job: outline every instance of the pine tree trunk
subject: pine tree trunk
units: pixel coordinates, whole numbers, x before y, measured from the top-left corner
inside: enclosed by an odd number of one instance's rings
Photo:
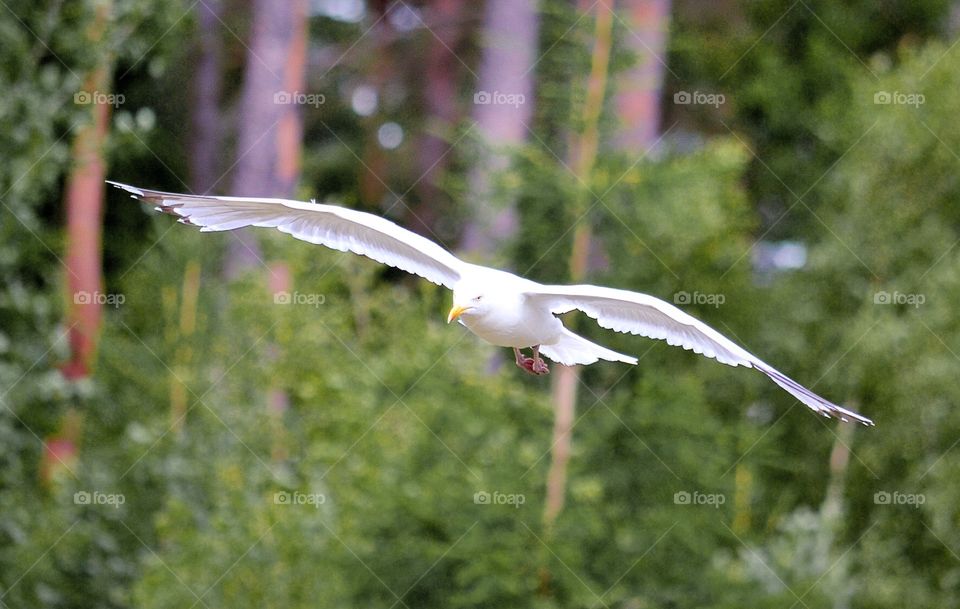
[[[588,183],[596,158],[599,134],[598,127],[607,82],[613,25],[612,0],[602,0],[596,4],[595,32],[590,75],[587,82],[587,96],[583,109],[583,130],[574,138],[569,163],[581,182]],[[544,519],[545,529],[549,533],[564,505],[568,463],[572,439],[572,426],[580,379],[578,367],[558,366],[553,378],[552,389],[555,416],[551,465],[548,475]],[[581,283],[586,275],[587,261],[592,237],[589,222],[582,222],[575,227],[573,248],[569,260],[570,282]],[[578,218],[587,208],[589,204],[588,192],[583,187],[573,204]]]
[[[444,198],[438,184],[449,159],[449,143],[444,136],[450,134],[460,117],[457,101],[459,97],[458,76],[460,61],[455,54],[462,34],[460,23],[467,4],[456,0],[433,0],[429,6],[435,23],[427,35],[429,39],[429,49],[425,59],[423,100],[427,119],[426,134],[420,139],[418,160],[420,179],[416,188],[418,202],[412,207],[407,225],[414,230],[427,235],[433,233],[441,214]]]
[[[628,27],[627,44],[637,53],[638,63],[633,69],[625,71],[617,80],[616,112],[625,127],[614,145],[637,155],[643,155],[656,141],[660,119],[659,102],[663,79],[669,0],[621,0]],[[589,183],[599,147],[598,121],[603,108],[603,97],[606,86],[611,42],[613,0],[601,0],[596,6],[597,14],[591,72],[587,85],[587,97],[583,112],[584,128],[574,139],[569,164],[583,183]],[[567,464],[569,457],[577,391],[580,380],[578,368],[560,366],[553,380],[553,395],[555,414],[553,457],[548,479],[544,521],[549,531],[564,506]],[[585,280],[593,237],[589,222],[581,222],[574,231],[574,243],[569,262],[570,281],[579,284]],[[583,189],[580,198],[574,202],[578,218],[588,207],[587,191]]]
[[[291,197],[299,177],[301,157],[302,124],[298,102],[306,95],[305,74],[307,38],[306,0],[275,3],[268,0],[255,0],[253,4],[251,35],[238,122],[237,161],[233,171],[232,192],[238,196]],[[259,246],[249,230],[232,231],[225,272],[229,279],[248,268],[262,264],[262,256]]]
[[[66,281],[68,289],[67,320],[69,330],[70,360],[61,370],[69,380],[89,376],[93,368],[101,325],[103,300],[102,259],[102,228],[105,170],[104,150],[109,129],[111,106],[107,97],[113,58],[105,53],[84,80],[83,88],[76,99],[88,101],[89,121],[78,129],[72,145],[72,165],[67,179],[65,201],[67,222]],[[95,46],[102,45],[111,9],[110,3],[105,2],[98,5],[94,19],[86,33],[88,43]]]
[[[198,19],[196,67],[193,82],[194,88],[191,120],[192,124],[190,147],[191,190],[199,194],[208,194],[222,176],[221,171],[222,139],[221,134],[220,107],[223,46],[220,35],[222,8],[222,0],[206,0],[196,6]]]
[[[239,196],[261,196],[292,198],[300,175],[303,131],[300,105],[317,100],[306,86],[307,24],[307,0],[274,3],[269,0],[254,0],[253,25],[239,116],[238,157],[233,176],[233,192]],[[290,273],[283,262],[268,264],[263,261],[262,251],[249,229],[239,231],[229,248],[225,274],[229,279],[254,266],[266,266],[267,290],[273,294],[291,291]],[[282,415],[287,406],[288,396],[281,387],[269,388],[267,408],[272,420],[272,456],[281,461],[286,455]],[[279,358],[279,347],[267,344],[267,358]]]
[[[660,134],[661,110],[660,103],[665,73],[666,47],[671,5],[670,0],[620,0],[622,7],[620,14],[629,30],[624,39],[625,46],[635,54],[637,61],[633,67],[620,73],[616,80],[615,107],[621,124],[614,142],[615,147],[639,156],[653,146]]]
[[[462,248],[482,259],[492,259],[517,229],[516,211],[511,200],[498,207],[493,200],[492,183],[497,173],[507,169],[510,160],[503,148],[525,142],[534,107],[534,66],[538,44],[539,21],[536,1],[487,0],[484,13],[483,44],[473,111],[477,129],[489,149],[477,159],[468,177],[471,196],[471,219],[463,235]]]
[[[373,22],[366,36],[372,42],[370,51],[372,64],[366,71],[365,78],[378,97],[377,107],[374,112],[359,119],[364,133],[364,141],[361,153],[364,163],[357,163],[359,199],[365,207],[376,209],[384,203],[387,197],[391,163],[387,152],[379,143],[377,129],[384,119],[383,109],[383,96],[396,78],[398,57],[392,45],[395,40],[396,31],[392,26],[389,19],[384,13],[393,3],[374,2],[373,12],[370,18]],[[389,201],[387,205],[392,205],[394,201]]]

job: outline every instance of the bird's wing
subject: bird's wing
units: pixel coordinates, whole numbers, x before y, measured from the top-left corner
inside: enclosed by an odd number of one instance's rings
[[[600,326],[620,332],[664,340],[669,344],[693,351],[732,366],[752,367],[764,373],[777,384],[817,413],[845,420],[855,420],[867,425],[873,425],[871,420],[822,398],[764,362],[710,327],[663,300],[642,293],[590,285],[556,286],[546,285],[526,290],[526,297],[548,308],[556,315],[578,309],[597,321]]]
[[[116,182],[109,183],[132,194],[134,198],[153,205],[157,210],[179,217],[180,222],[201,227],[201,231],[224,231],[249,226],[272,227],[305,241],[326,246],[341,251],[350,251],[420,276],[432,282],[452,289],[467,265],[434,242],[376,215],[337,206],[280,199],[185,195],[144,189]]]

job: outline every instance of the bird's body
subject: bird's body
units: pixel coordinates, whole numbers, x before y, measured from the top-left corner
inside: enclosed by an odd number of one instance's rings
[[[556,362],[568,365],[593,363],[600,359],[637,364],[636,358],[609,350],[569,331],[546,303],[534,296],[549,287],[503,271],[473,265],[475,270],[455,285],[453,291],[454,311],[460,302],[463,310],[455,317],[473,333],[490,344],[517,349],[534,348]],[[517,360],[523,368],[521,356],[517,353]],[[538,374],[547,373],[545,365]]]
[[[519,294],[513,293],[502,301],[503,305],[492,310],[490,315],[476,315],[464,314],[461,318],[463,325],[480,338],[493,345],[503,347],[528,348],[538,345],[547,345],[555,343],[561,335],[564,327],[561,321],[547,311],[530,306]]]
[[[873,425],[871,420],[822,398],[754,356],[719,333],[665,301],[640,293],[592,285],[543,285],[508,272],[463,262],[440,246],[381,217],[337,206],[276,199],[201,196],[159,192],[111,182],[137,199],[154,204],[157,210],[177,216],[182,223],[199,226],[202,231],[223,231],[248,226],[272,227],[302,240],[360,254],[420,276],[453,290],[453,305],[447,321],[457,320],[485,342],[514,349],[517,365],[533,375],[547,374],[548,368],[540,353],[562,365],[589,364],[602,360],[638,364],[637,358],[607,349],[567,330],[557,315],[579,309],[604,328],[666,341],[732,366],[741,366],[757,369],[818,414]],[[521,350],[532,347],[533,357],[522,355]]]
[[[475,274],[457,283],[453,289],[454,301],[472,302],[479,295],[484,306],[482,314],[476,306],[465,311],[458,317],[464,326],[479,337],[494,345],[503,347],[526,348],[554,342],[563,331],[563,324],[547,310],[534,306],[524,295],[524,291],[534,288],[539,284],[502,271],[477,267]]]

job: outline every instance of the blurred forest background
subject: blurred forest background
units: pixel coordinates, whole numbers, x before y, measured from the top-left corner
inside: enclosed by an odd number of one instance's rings
[[[959,3],[948,0],[849,1],[513,0],[250,0],[2,0],[0,10],[0,275],[0,607],[688,607],[960,607],[960,317],[960,238]],[[876,420],[875,429],[823,421],[763,377],[643,338],[615,335],[574,317],[568,322],[616,350],[641,356],[639,367],[605,363],[534,379],[516,370],[508,356],[444,321],[449,293],[400,272],[267,231],[201,235],[104,188],[104,178],[177,192],[310,197],[384,215],[475,260],[547,282],[588,281],[643,291],[678,304],[817,391]]]

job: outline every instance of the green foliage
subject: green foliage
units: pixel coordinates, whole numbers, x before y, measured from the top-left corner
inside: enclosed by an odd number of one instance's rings
[[[0,144],[8,153],[0,170],[0,320],[0,435],[3,439],[0,455],[0,510],[0,600],[6,606],[93,607],[129,606],[129,588],[140,567],[130,558],[138,545],[119,524],[128,509],[91,510],[74,502],[73,491],[100,487],[113,473],[95,450],[80,462],[66,453],[55,453],[57,436],[71,415],[112,402],[99,382],[68,383],[56,368],[67,356],[62,315],[64,298],[60,199],[72,138],[90,107],[75,103],[75,95],[83,91],[83,76],[105,53],[124,63],[136,60],[128,54],[140,51],[140,56],[174,24],[179,3],[117,2],[102,45],[89,45],[84,35],[93,19],[96,1],[67,3],[11,2],[4,6],[0,26],[5,51],[0,62],[0,85],[5,93],[0,109]]]
[[[679,3],[670,48],[670,89],[722,93],[726,99],[718,112],[708,105],[691,115],[677,111],[685,108],[666,103],[667,115],[705,130],[727,136],[732,131],[748,140],[756,157],[748,173],[749,190],[773,239],[819,234],[823,228],[812,214],[819,213],[819,191],[814,187],[845,152],[828,134],[843,122],[844,108],[855,102],[852,83],[862,78],[877,80],[879,68],[899,46],[913,46],[942,32],[951,5],[943,0],[875,2],[858,0],[851,2],[777,0],[772,2],[740,2],[740,20],[732,22],[721,10],[696,10]],[[794,204],[799,196],[814,212]]]

